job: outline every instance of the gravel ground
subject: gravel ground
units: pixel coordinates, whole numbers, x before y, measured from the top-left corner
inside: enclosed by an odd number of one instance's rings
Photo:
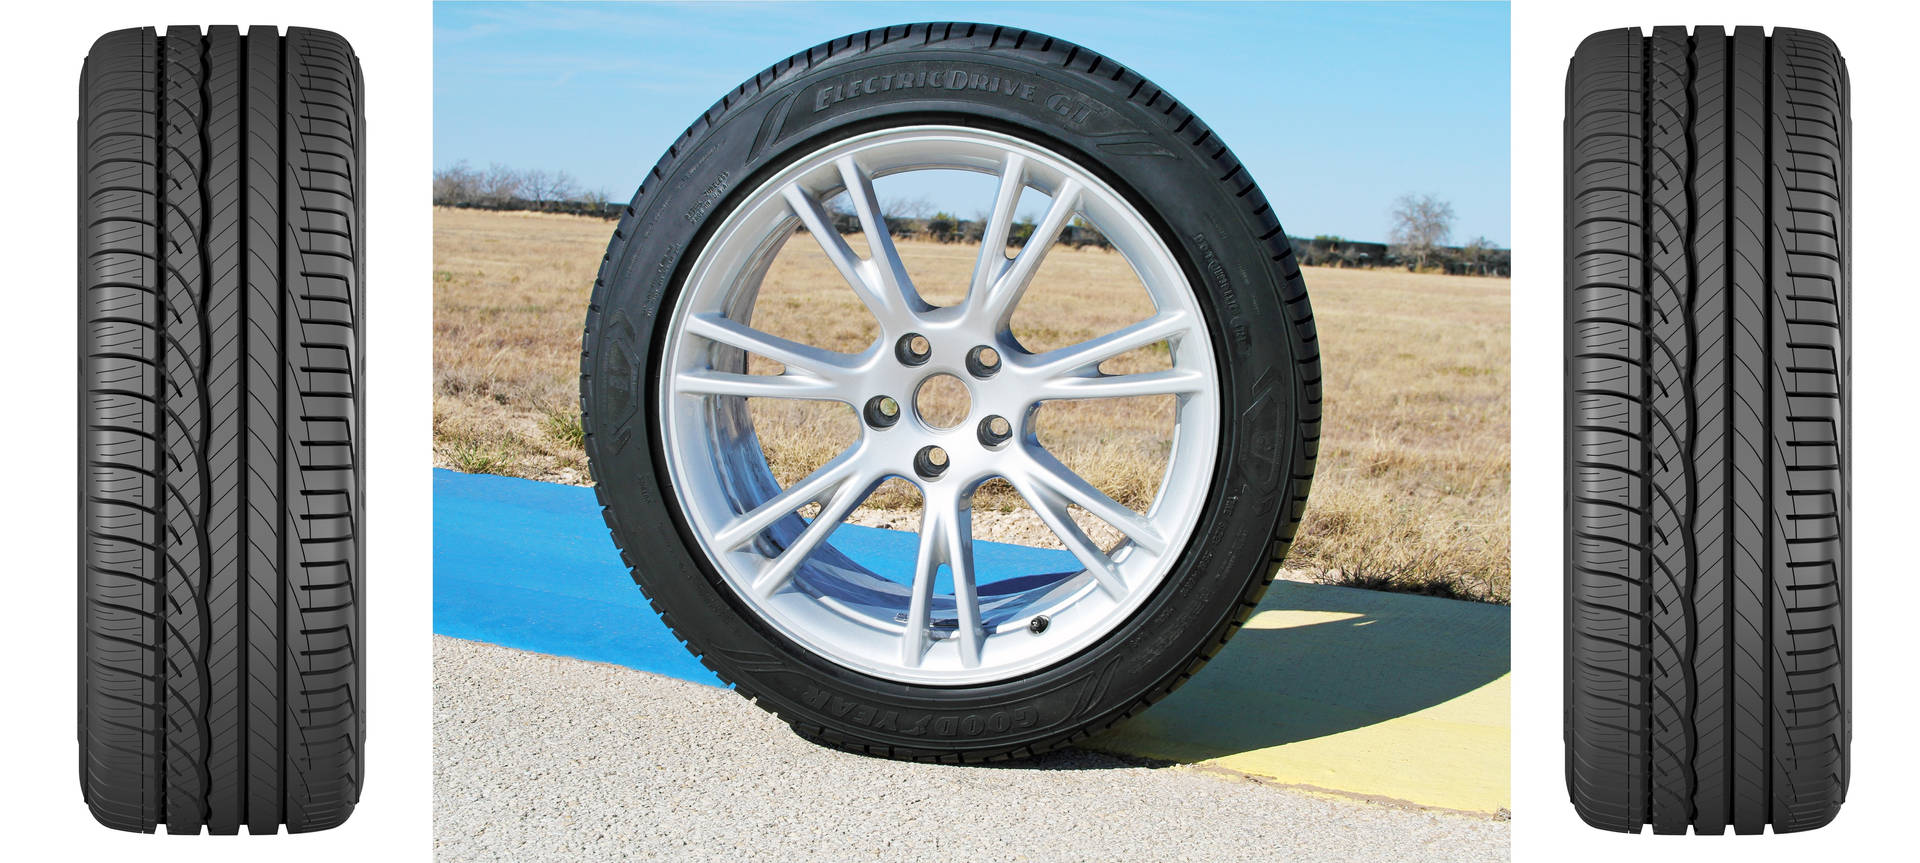
[[[1074,749],[1014,767],[959,767],[899,763],[833,751],[805,743],[777,720],[730,692],[637,671],[435,636],[435,858],[445,861],[622,859],[760,861],[966,860],[1067,861],[1506,861],[1510,834],[1506,822],[1324,798],[1192,768],[1152,766]]]

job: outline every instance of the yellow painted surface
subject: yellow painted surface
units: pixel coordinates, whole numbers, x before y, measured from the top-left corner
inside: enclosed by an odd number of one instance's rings
[[[1088,746],[1118,753],[1218,767],[1277,782],[1420,805],[1487,813],[1509,808],[1510,667],[1508,607],[1277,581],[1245,628],[1186,686],[1129,722],[1089,742]]]

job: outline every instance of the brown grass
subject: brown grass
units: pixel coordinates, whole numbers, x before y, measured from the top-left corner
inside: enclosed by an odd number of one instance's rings
[[[1508,594],[1508,281],[1317,267],[1308,271],[1326,369],[1326,424],[1314,492],[1290,565],[1325,581],[1505,601]],[[593,277],[612,227],[605,221],[562,216],[435,209],[435,463],[443,467],[574,483],[587,482],[577,410],[579,330]],[[1164,473],[1172,398],[1052,403],[1041,410],[1039,434],[1048,448],[1120,502],[1143,509]],[[1108,251],[1055,249],[1013,324],[1023,344],[1038,351],[1082,341],[1141,319],[1152,309],[1122,257]],[[872,321],[803,235],[795,237],[770,271],[753,323],[761,329],[836,350],[859,350],[873,339]],[[788,483],[838,452],[858,431],[852,411],[844,406],[755,400],[749,403],[777,477]],[[947,304],[960,298],[978,247],[903,242],[901,255],[928,300]],[[876,494],[857,520],[911,527],[918,494],[898,480]],[[1167,367],[1164,345],[1120,357],[1104,366],[1111,373]],[[975,505],[985,512],[1030,515],[1009,488],[986,487]],[[753,372],[778,371],[756,359]]]
[[[573,483],[587,482],[585,459],[579,440],[577,365],[585,307],[597,266],[611,232],[611,223],[595,219],[526,213],[493,213],[435,208],[434,450],[436,464],[465,471],[504,474]]]
[[[1318,324],[1326,384],[1323,441],[1307,518],[1293,552],[1294,565],[1310,566],[1328,580],[1365,586],[1505,601],[1510,595],[1509,280],[1375,271],[1314,268],[1305,273]]]

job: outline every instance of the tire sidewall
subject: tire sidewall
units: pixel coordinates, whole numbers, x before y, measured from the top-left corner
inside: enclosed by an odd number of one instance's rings
[[[643,189],[605,266],[600,303],[589,326],[583,400],[589,453],[608,521],[639,581],[676,630],[711,668],[791,721],[813,718],[826,739],[876,742],[904,750],[1006,749],[1109,720],[1198,666],[1206,648],[1226,635],[1252,585],[1264,585],[1275,527],[1290,505],[1291,469],[1305,444],[1297,408],[1306,397],[1296,361],[1298,336],[1282,302],[1286,283],[1251,213],[1190,141],[1175,137],[1168,116],[1129,100],[1096,76],[1039,62],[1031,52],[886,46],[775,77],[768,87],[708,113],[711,129],[684,138]],[[1153,224],[1185,270],[1209,323],[1220,377],[1223,428],[1207,509],[1164,583],[1128,620],[1093,646],[1050,668],[994,684],[949,688],[907,685],[861,674],[814,655],[769,628],[741,605],[698,549],[673,498],[656,433],[658,347],[686,271],[712,229],[762,178],[818,147],[869,129],[932,122],[964,122],[1012,134],[1069,157],[1120,190]],[[904,74],[917,86],[892,86]]]

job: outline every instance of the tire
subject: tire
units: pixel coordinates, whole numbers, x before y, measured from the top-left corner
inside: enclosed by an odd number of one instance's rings
[[[1608,830],[1670,834],[1808,830],[1830,822],[1844,799],[1848,776],[1849,392],[1848,373],[1849,131],[1847,74],[1839,51],[1824,35],[1800,30],[1659,27],[1598,32],[1578,47],[1568,78],[1567,149],[1568,598],[1567,773],[1571,799],[1586,822]]]
[[[128,831],[231,834],[315,831],[341,824],[359,799],[365,716],[361,449],[363,152],[360,69],[346,41],[324,30],[219,27],[116,30],[95,42],[81,73],[79,191],[81,390],[79,695],[80,778],[84,798],[101,824]]]
[[[656,611],[708,668],[808,739],[829,746],[902,760],[977,762],[1027,757],[1083,739],[1143,710],[1197,672],[1247,620],[1285,556],[1303,511],[1316,459],[1321,397],[1315,330],[1301,274],[1273,210],[1244,167],[1201,121],[1154,84],[1092,51],[1041,34],[980,24],[940,23],[890,27],[843,37],[783,60],[735,88],[697,120],[656,165],[620,220],[595,284],[582,347],[582,411],[592,475],[614,542]],[[675,414],[663,415],[685,306],[702,290],[701,263],[727,246],[716,232],[731,220],[750,220],[765,189],[819,154],[921,134],[943,141],[1033,149],[1023,171],[1058,155],[1056,190],[1071,189],[1085,207],[1133,208],[1143,248],[1163,243],[1177,288],[1166,296],[1199,309],[1192,351],[1212,358],[1216,372],[1184,379],[1217,389],[1219,421],[1200,432],[1218,438],[1192,482],[1206,497],[1192,527],[1158,551],[1167,569],[1110,628],[1072,634],[1045,616],[990,625],[978,610],[979,593],[953,593],[954,619],[902,606],[900,666],[848,662],[759,608],[730,572],[731,558],[708,551],[692,480],[676,483]],[[920,536],[922,561],[965,559],[971,580],[971,544],[947,515],[927,515]],[[994,677],[984,671],[1003,644],[1013,656],[1029,633],[1061,633],[1056,657]],[[772,568],[778,554],[804,543],[805,523],[790,508],[756,543],[749,563]],[[930,514],[942,480],[918,478],[904,456],[882,468],[922,487]],[[771,483],[729,506],[728,518],[759,510],[780,487]],[[959,656],[949,677],[914,676],[937,656]],[[951,439],[953,465],[984,451],[969,437]],[[892,369],[891,323],[868,354]],[[964,377],[956,352],[934,338],[933,358]],[[844,558],[825,542],[792,569]],[[861,212],[863,233],[885,237],[886,228],[871,205]],[[1006,340],[1006,367],[1019,372],[1032,357]],[[830,246],[832,229],[792,235]],[[1060,222],[1049,215],[1034,234],[1045,241]],[[903,431],[867,429],[862,440],[882,441]],[[746,399],[713,396],[716,413]],[[998,287],[969,294],[987,304]],[[839,485],[824,506],[846,502]]]

